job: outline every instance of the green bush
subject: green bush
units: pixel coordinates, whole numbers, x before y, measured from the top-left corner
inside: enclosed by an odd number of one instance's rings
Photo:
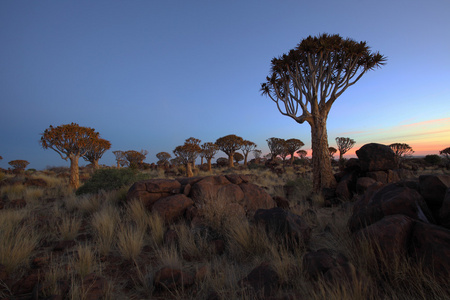
[[[441,158],[440,156],[435,154],[436,155],[426,155],[424,159],[426,162],[432,165],[437,165],[441,163]]]
[[[76,195],[89,194],[93,194],[97,193],[101,190],[115,190],[140,180],[148,179],[148,176],[139,172],[139,171],[127,168],[122,169],[100,169],[95,171],[91,178],[76,191]]]

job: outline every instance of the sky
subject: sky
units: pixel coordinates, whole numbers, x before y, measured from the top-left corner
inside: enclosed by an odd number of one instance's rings
[[[10,160],[23,159],[30,162],[28,168],[43,169],[52,166],[70,166],[54,150],[43,150],[39,144],[40,135],[50,126],[74,123],[93,128],[113,144],[100,161],[100,165],[115,165],[114,150],[148,150],[147,163],[157,162],[156,153],[170,152],[191,136],[208,143],[229,134],[235,134],[256,143],[264,154],[269,152],[266,140],[271,137],[301,139],[305,144],[304,149],[311,153],[310,125],[296,123],[293,119],[281,115],[272,101],[260,93],[260,85],[269,73],[271,59],[287,52],[307,37],[327,33],[366,42],[372,49],[386,56],[388,60],[385,66],[365,74],[357,83],[345,91],[334,103],[327,121],[329,145],[336,147],[335,137],[351,137],[357,144],[346,155],[350,156],[365,143],[408,143],[417,155],[436,154],[450,144],[450,1],[442,0],[381,0],[377,1],[351,0],[296,1],[288,0],[209,1],[80,0],[74,1],[46,0],[41,1],[3,0],[0,4],[0,148],[0,167],[7,169]],[[81,158],[80,166],[87,163]]]

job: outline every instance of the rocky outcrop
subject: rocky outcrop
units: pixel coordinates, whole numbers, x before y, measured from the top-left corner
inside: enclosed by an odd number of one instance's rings
[[[382,171],[391,170],[396,168],[395,156],[394,153],[390,147],[385,145],[374,143],[363,145],[359,150],[355,151],[360,163],[361,171],[366,172]]]

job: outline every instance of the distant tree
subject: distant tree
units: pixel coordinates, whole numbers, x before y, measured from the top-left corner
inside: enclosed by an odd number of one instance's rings
[[[250,152],[256,149],[257,145],[253,142],[246,140],[244,140],[241,147],[241,151],[243,152],[244,160],[244,166],[247,166],[247,160],[249,152]]]
[[[7,163],[13,167],[15,172],[23,172],[25,169],[29,164],[29,162],[25,160],[14,160]]]
[[[173,152],[185,166],[186,168],[186,176],[188,177],[192,177],[193,175],[192,167],[192,163],[198,156],[201,151],[201,147],[196,143],[192,143],[192,140],[188,139],[187,139],[184,144],[185,145],[177,146],[173,151]]]
[[[337,149],[333,147],[330,147],[328,148],[329,152],[329,156],[331,159],[332,160],[334,159],[334,155],[337,151]]]
[[[255,159],[259,159],[261,157],[262,153],[262,152],[263,151],[259,150],[256,149],[252,151]]]
[[[113,151],[114,156],[115,154],[117,164],[117,168],[124,167],[128,166],[128,162],[125,157],[125,151],[115,150],[117,151]]]
[[[296,152],[302,160],[303,159],[307,156],[307,151],[305,150],[299,150]]]
[[[189,138],[185,141],[186,143],[196,145],[200,147],[201,140],[199,139],[193,138],[195,137],[191,137]],[[195,161],[198,156],[199,154],[200,156],[201,150],[192,162],[191,161],[192,165],[192,168],[195,169]]]
[[[343,159],[343,155],[348,151],[354,146],[355,142],[354,140],[347,137],[336,137],[336,141],[339,152],[339,160],[341,160]]]
[[[442,160],[440,156],[435,154],[431,154],[433,155],[426,155],[424,158],[425,162],[426,162],[432,165],[436,165],[440,164]]]
[[[313,191],[318,192],[323,188],[335,187],[336,183],[329,158],[328,143],[326,123],[332,105],[339,96],[349,87],[356,83],[366,72],[384,64],[386,59],[382,54],[372,52],[365,42],[359,42],[349,39],[344,39],[338,35],[323,34],[315,37],[310,36],[302,40],[298,46],[282,56],[273,58],[271,62],[271,71],[265,82],[261,84],[261,91],[277,104],[277,108],[281,114],[292,118],[301,125],[306,121],[311,128],[313,178]]]
[[[234,161],[235,161],[238,165],[239,161],[241,161],[245,158],[244,157],[241,153],[237,152],[235,152],[233,156]]]
[[[165,152],[160,152],[156,154],[156,156],[158,159],[158,160],[157,164],[163,166],[161,165],[165,165],[169,163],[169,158],[170,160],[171,156],[169,153]]]
[[[40,144],[45,149],[50,148],[56,152],[65,160],[70,160],[70,174],[69,183],[71,187],[75,189],[79,187],[79,168],[78,166],[79,158],[85,155],[90,149],[93,142],[99,138],[99,134],[92,128],[79,126],[79,125],[75,123],[63,125],[53,127],[52,125],[41,134]]]
[[[90,162],[93,166],[94,170],[96,170],[100,167],[98,162],[101,158],[105,152],[111,148],[111,143],[107,140],[100,138],[96,138],[98,139],[94,139],[89,149],[86,153],[86,154],[82,156],[84,160]]]
[[[181,157],[176,157],[170,160],[170,164],[173,166],[179,166],[183,164],[183,163],[180,158]]]
[[[129,150],[124,152],[124,157],[128,162],[128,166],[131,168],[138,168],[142,165],[144,160],[146,159],[146,155],[148,154],[148,151],[146,150],[137,151],[133,150]]]
[[[228,157],[229,166],[230,168],[234,167],[233,160],[234,153],[240,149],[244,141],[242,137],[234,135],[227,135],[216,140],[215,144],[220,148],[218,149],[225,153]]]
[[[284,166],[286,161],[287,155],[288,157],[290,155],[289,151],[287,147],[286,140],[283,145],[283,147],[281,152],[279,156],[280,156],[283,162],[283,164]]]
[[[219,147],[215,144],[211,142],[206,142],[201,146],[202,150],[202,152],[201,152],[204,156],[206,158],[208,167],[208,171],[210,171],[212,170],[211,163],[212,158],[216,155],[219,150]]]
[[[439,152],[440,154],[441,155],[445,157],[446,159],[450,161],[450,147],[448,147],[444,149]]]
[[[277,156],[281,155],[283,151],[285,148],[285,140],[280,138],[270,137],[272,138],[270,138],[266,140],[268,144],[269,150],[271,154],[271,159],[274,160]]]
[[[289,153],[290,157],[290,164],[293,164],[295,156],[294,157],[295,152],[301,148],[304,144],[301,140],[293,138],[286,140],[286,151]]]
[[[225,166],[229,165],[229,159],[222,157],[221,157],[217,159],[216,162],[217,166],[221,167],[225,167]]]
[[[389,145],[389,146],[393,151],[395,156],[395,160],[398,168],[400,165],[401,159],[406,156],[412,155],[414,152],[412,148],[408,144],[402,143],[394,143]]]

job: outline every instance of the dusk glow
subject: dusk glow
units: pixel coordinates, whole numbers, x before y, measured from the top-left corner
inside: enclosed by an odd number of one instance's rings
[[[263,154],[268,153],[266,139],[272,137],[301,139],[305,144],[302,148],[311,156],[311,137],[309,124],[298,124],[293,120],[280,114],[272,101],[260,93],[260,85],[269,73],[271,60],[294,48],[302,39],[323,33],[336,34],[359,41],[366,41],[373,51],[378,51],[387,57],[387,64],[366,74],[338,98],[331,109],[327,122],[329,145],[336,148],[335,137],[350,137],[357,143],[344,157],[352,157],[362,145],[373,142],[385,144],[406,143],[414,149],[416,155],[436,154],[450,145],[450,70],[449,1],[382,1],[369,2],[353,0],[339,1],[141,1],[0,1],[0,102],[1,106],[0,129],[0,167],[7,169],[10,160],[28,160],[28,168],[43,169],[49,166],[69,166],[56,152],[42,149],[39,144],[40,134],[51,125],[77,123],[81,126],[92,127],[113,144],[100,161],[104,165],[115,165],[113,150],[148,150],[147,163],[157,162],[156,153],[163,151],[170,153],[191,136],[208,143],[229,134],[234,134],[256,143]],[[81,159],[80,165],[88,164]]]

